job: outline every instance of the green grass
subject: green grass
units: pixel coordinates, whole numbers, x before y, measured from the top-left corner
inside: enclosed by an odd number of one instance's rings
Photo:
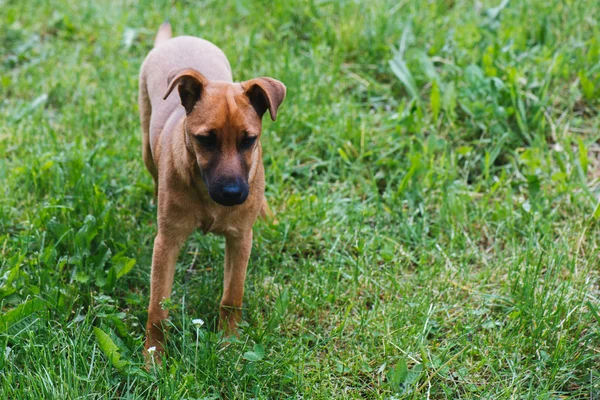
[[[0,0],[0,399],[391,398],[533,398],[600,398],[600,240],[600,10],[596,0],[460,1],[282,1],[83,1]],[[263,139],[268,197],[278,223],[257,223],[246,288],[243,327],[239,340],[226,345],[215,329],[222,285],[223,239],[193,234],[180,254],[170,306],[171,314],[167,362],[151,374],[144,371],[142,352],[156,209],[152,200],[152,180],[143,166],[137,104],[137,77],[140,64],[151,47],[155,30],[168,17],[176,34],[199,35],[218,44],[230,58],[236,81],[267,74],[284,82],[289,90],[276,123],[266,122]],[[202,317],[207,323],[198,329],[190,321]]]

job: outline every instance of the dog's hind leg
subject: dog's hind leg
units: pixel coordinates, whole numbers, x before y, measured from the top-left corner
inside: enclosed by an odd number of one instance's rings
[[[263,198],[261,204],[261,208],[259,212],[259,217],[263,220],[269,220],[273,219],[274,215],[274,214],[270,208],[266,199],[267,198],[263,196]]]

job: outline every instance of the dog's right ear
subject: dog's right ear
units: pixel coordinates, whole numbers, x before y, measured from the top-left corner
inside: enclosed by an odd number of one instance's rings
[[[181,102],[186,111],[186,114],[190,114],[198,100],[200,99],[202,92],[208,81],[201,73],[191,68],[185,69],[175,69],[170,72],[168,78],[168,88],[163,100],[167,98],[177,85]]]

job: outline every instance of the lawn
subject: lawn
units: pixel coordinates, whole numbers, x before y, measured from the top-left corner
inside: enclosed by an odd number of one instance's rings
[[[278,398],[513,399],[600,398],[600,7],[596,0],[283,1],[180,1],[0,0],[0,399],[201,399]],[[158,26],[168,17],[176,34],[200,35],[221,47],[230,59],[236,81],[269,75],[285,83],[288,91],[275,123],[264,117],[263,145],[267,196],[276,217],[256,225],[246,287],[243,325],[238,339],[226,341],[216,328],[223,273],[224,239],[196,232],[186,243],[178,260],[173,295],[165,304],[171,311],[166,363],[146,373],[142,354],[156,213],[152,179],[143,166],[137,99],[138,72]]]

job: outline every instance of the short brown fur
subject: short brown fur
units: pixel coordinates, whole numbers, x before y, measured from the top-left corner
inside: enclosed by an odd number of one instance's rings
[[[274,121],[279,106],[285,97],[285,85],[271,78],[257,78],[241,83],[233,83],[229,63],[223,52],[210,42],[194,37],[184,36],[171,39],[171,26],[163,23],[156,37],[155,46],[143,63],[140,74],[139,99],[140,116],[143,133],[143,160],[155,182],[158,201],[158,232],[154,241],[152,264],[150,304],[148,310],[146,349],[154,347],[159,355],[162,351],[165,339],[162,323],[168,316],[168,311],[162,309],[161,302],[171,295],[176,261],[181,247],[189,235],[196,229],[225,236],[226,241],[224,277],[224,289],[220,311],[220,325],[228,335],[234,333],[240,320],[246,270],[252,244],[252,227],[258,216],[269,214],[264,194],[264,175],[260,137],[262,129],[262,115],[268,110]],[[237,202],[232,206],[222,205],[230,201]],[[247,146],[255,138],[255,142]]]

